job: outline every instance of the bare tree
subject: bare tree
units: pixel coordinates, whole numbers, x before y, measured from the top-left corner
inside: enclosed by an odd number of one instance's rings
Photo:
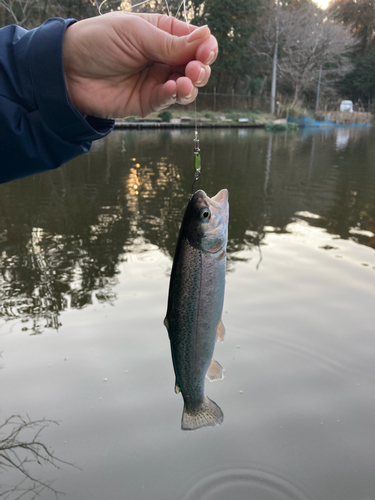
[[[50,464],[59,469],[59,464],[64,464],[73,465],[56,458],[53,454],[41,440],[40,436],[43,430],[52,423],[57,424],[57,422],[44,419],[32,421],[28,416],[25,418],[18,415],[13,415],[4,421],[0,426],[0,470],[6,470],[12,468],[18,470],[23,477],[20,483],[15,486],[7,487],[3,485],[0,488],[0,500],[6,500],[12,498],[21,499],[26,493],[31,500],[37,498],[42,491],[47,490],[57,498],[60,493],[52,487],[52,482],[44,482],[38,478],[34,477],[29,471],[28,466],[33,463],[41,465],[46,464]],[[26,436],[30,436],[31,431],[31,438],[26,439]]]
[[[61,10],[57,1],[43,0],[0,0],[0,7],[3,7],[9,14],[12,23],[27,28],[35,27],[36,24],[40,24],[40,19],[44,19],[51,16],[55,16],[60,14]]]
[[[0,0],[0,25],[12,24],[16,24],[25,28],[30,29],[38,26],[51,17],[55,17],[74,18],[78,20],[98,15],[98,7],[100,4],[99,0]],[[122,0],[109,0],[112,6],[107,9],[101,12],[116,10],[119,6]]]
[[[356,40],[348,27],[335,23],[328,13],[318,8],[315,4],[307,3],[297,8],[289,7],[284,7],[280,14],[278,71],[279,77],[279,84],[293,94],[293,105],[301,99],[303,93],[316,92],[320,66],[322,66],[322,93],[328,94],[335,92],[335,83],[352,69],[349,57],[355,46]],[[275,16],[273,12],[269,12],[264,16],[262,27],[258,30],[257,37],[251,42],[251,46],[257,55],[262,57],[268,72],[270,71],[274,49]]]

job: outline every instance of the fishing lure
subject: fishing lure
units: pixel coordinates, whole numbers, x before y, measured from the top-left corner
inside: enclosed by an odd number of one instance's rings
[[[195,129],[195,134],[194,141],[195,145],[194,146],[194,179],[192,187],[192,191],[193,193],[193,188],[195,183],[198,179],[201,173],[201,159],[200,152],[198,135],[198,131],[196,130]]]

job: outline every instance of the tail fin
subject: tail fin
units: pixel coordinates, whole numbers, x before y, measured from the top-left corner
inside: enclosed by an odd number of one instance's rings
[[[184,408],[182,417],[181,428],[183,430],[195,430],[203,427],[220,425],[223,421],[224,416],[222,411],[220,407],[214,402],[207,397],[206,396],[200,407],[194,412],[189,412],[184,405]]]

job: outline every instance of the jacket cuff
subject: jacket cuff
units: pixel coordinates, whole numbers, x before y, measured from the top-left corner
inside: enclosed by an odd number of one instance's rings
[[[34,31],[28,48],[29,54],[29,63],[30,75],[37,105],[43,119],[50,128],[64,140],[76,143],[95,140],[105,136],[113,130],[114,120],[89,117],[84,118],[81,114],[69,100],[64,77],[62,55],[62,45],[64,32],[76,20],[72,19],[51,18]]]

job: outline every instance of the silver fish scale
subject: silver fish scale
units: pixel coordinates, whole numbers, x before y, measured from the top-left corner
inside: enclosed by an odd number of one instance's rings
[[[176,381],[184,397],[186,407],[192,411],[199,406],[204,397],[204,384],[208,367],[212,359],[215,343],[217,327],[221,317],[221,313],[224,296],[225,258],[220,259],[210,254],[206,254],[190,245],[187,239],[182,239],[180,249],[180,254],[176,260],[176,264],[171,282],[170,301],[167,314],[169,334],[176,377]]]
[[[209,369],[210,380],[220,380],[222,376],[222,367],[212,359],[219,323],[221,338],[224,332],[221,318],[224,296],[227,234],[229,210],[227,190],[221,190],[212,200],[202,191],[198,190],[191,198],[184,215],[174,258],[170,282],[168,306],[165,322],[169,335],[174,369],[176,377],[176,392],[181,392],[184,400],[184,408],[181,424],[183,430],[193,430],[201,427],[219,425],[223,420],[223,413],[218,405],[205,396],[205,377]]]

